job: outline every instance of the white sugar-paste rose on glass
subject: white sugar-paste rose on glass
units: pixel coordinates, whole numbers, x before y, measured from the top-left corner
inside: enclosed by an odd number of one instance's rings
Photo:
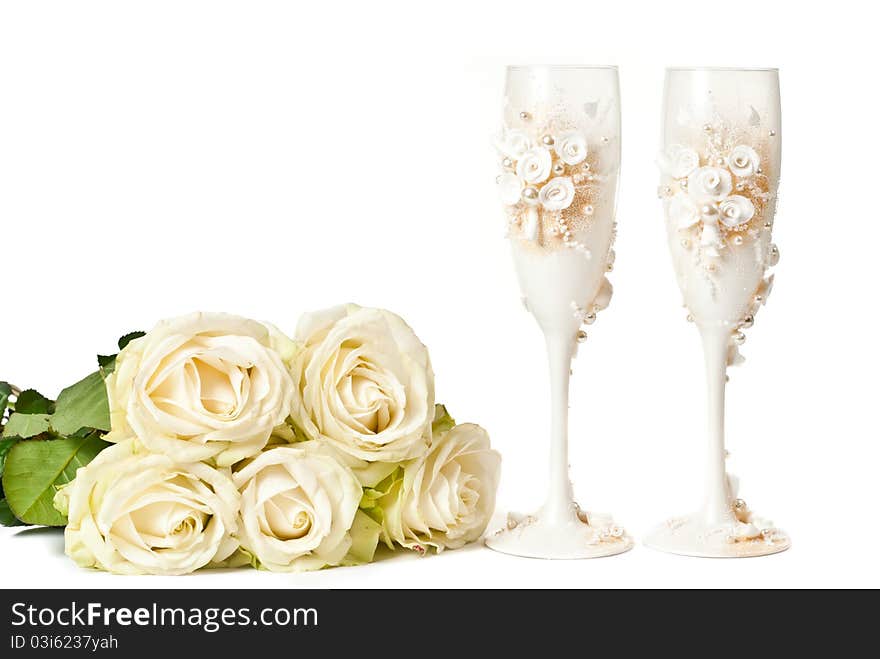
[[[525,132],[517,130],[508,130],[496,140],[496,148],[505,156],[518,161],[532,146],[532,141]]]
[[[575,191],[574,186],[570,177],[555,177],[542,187],[539,194],[539,198],[544,208],[550,211],[559,211],[568,208],[571,204],[574,198]]]
[[[294,344],[273,327],[247,319],[222,313],[196,313],[160,322],[145,336],[128,344],[117,357],[115,371],[107,380],[112,431],[104,439],[116,442],[134,435],[149,450],[183,462],[213,460],[220,466],[228,466],[262,451],[275,428],[286,420],[291,410],[294,388],[288,365],[295,351]]]
[[[696,204],[689,196],[680,192],[667,201],[666,213],[670,222],[680,229],[684,229],[693,226],[700,220],[700,215]]]
[[[506,173],[498,176],[497,181],[497,188],[501,202],[506,205],[514,205],[520,201],[522,188],[522,182],[519,177],[512,173]]]
[[[239,549],[235,537],[240,498],[227,469],[216,469],[202,462],[178,462],[168,456],[145,451],[132,437],[102,451],[91,463],[77,470],[75,479],[56,493],[54,505],[69,518],[65,531],[65,552],[81,567],[97,568],[120,574],[147,574],[170,575],[186,574],[208,565],[226,561]]]
[[[586,139],[583,135],[576,131],[567,131],[557,137],[554,148],[560,159],[565,163],[569,165],[574,165],[583,161],[586,157],[588,152]]]
[[[738,177],[748,177],[755,174],[760,165],[760,158],[757,152],[751,147],[744,145],[738,145],[732,150],[727,159],[727,163],[731,171]]]
[[[737,227],[751,220],[755,213],[755,208],[752,202],[748,198],[738,195],[733,195],[724,200],[719,204],[720,218],[723,223],[729,227]]]
[[[552,159],[550,152],[546,149],[542,147],[536,147],[528,150],[523,154],[517,162],[516,169],[516,174],[526,182],[531,184],[543,182],[549,177],[551,171]]]
[[[252,555],[256,564],[272,571],[298,571],[313,570],[340,564],[352,546],[350,531],[363,493],[358,480],[350,469],[324,452],[318,442],[308,441],[266,450],[235,473],[233,479],[241,495],[238,536],[244,549]]]
[[[698,203],[709,201],[720,201],[726,198],[731,192],[733,188],[731,173],[725,169],[705,166],[699,168],[688,176],[688,194]]]
[[[698,153],[694,150],[678,144],[673,144],[668,147],[665,152],[660,155],[659,164],[662,171],[673,178],[680,179],[685,178],[690,175],[693,171],[699,167],[700,161]]]

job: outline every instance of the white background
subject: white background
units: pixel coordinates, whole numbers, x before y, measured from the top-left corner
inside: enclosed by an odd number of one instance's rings
[[[784,164],[775,237],[782,253],[773,296],[747,337],[745,366],[732,370],[728,401],[728,442],[745,500],[790,533],[795,546],[783,555],[734,562],[666,556],[638,546],[627,555],[580,563],[514,559],[477,547],[422,560],[412,556],[312,574],[202,573],[190,578],[122,578],[78,569],[63,555],[61,535],[50,531],[1,531],[4,586],[184,587],[502,586],[879,586],[877,382],[878,116],[876,23],[858,3],[682,2],[504,2],[460,3],[3,2],[0,11],[0,265],[5,293],[0,308],[0,377],[51,394],[94,369],[94,353],[112,351],[117,335],[190,310],[224,310],[273,321],[291,333],[300,312],[347,301],[390,308],[405,317],[432,351],[439,395],[459,420],[484,424],[505,458],[499,510],[535,508],[543,497],[548,410],[541,337],[520,302],[493,187],[496,163],[489,137],[499,126],[504,63],[619,64],[623,106],[623,152],[614,301],[598,320],[574,367],[571,419],[572,466],[577,495],[588,509],[612,512],[638,539],[663,518],[695,509],[700,493],[703,437],[703,377],[698,337],[680,305],[655,192],[663,70],[666,65],[778,66],[782,73]]]

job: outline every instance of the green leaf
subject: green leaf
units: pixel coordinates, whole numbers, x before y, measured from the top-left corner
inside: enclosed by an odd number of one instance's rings
[[[398,466],[383,480],[372,487],[364,487],[362,497],[358,508],[376,522],[381,524],[384,516],[384,513],[380,504],[380,500],[391,492],[397,484],[401,482],[405,473],[403,467]]]
[[[8,405],[9,398],[12,393],[12,388],[8,383],[4,382],[0,382],[0,418],[2,418],[6,409],[7,409]]]
[[[51,419],[52,428],[61,435],[71,435],[83,428],[92,428],[104,431],[110,431],[110,419],[109,406],[105,382],[100,372],[95,372],[79,382],[63,390],[59,396],[56,406],[56,410]]]
[[[30,389],[21,392],[18,396],[15,405],[15,410],[23,414],[51,414],[53,411],[53,402],[35,390]]]
[[[23,524],[12,512],[5,498],[0,498],[0,525],[9,527],[10,526],[21,526]]]
[[[3,429],[2,437],[7,438],[17,438],[26,439],[34,437],[50,430],[50,414],[30,414],[15,412],[10,417]]]
[[[115,370],[115,364],[117,355],[98,355],[97,358],[99,369],[104,377]]]
[[[455,426],[455,421],[443,404],[435,404],[435,413],[432,425],[432,433],[435,437],[443,434]]]
[[[0,474],[2,474],[3,468],[5,464],[6,457],[8,453],[11,448],[18,440],[18,438],[5,438],[0,440]]]
[[[8,438],[6,439],[0,439],[0,475],[2,475],[7,455],[12,446],[18,441],[21,441],[17,438]],[[0,500],[4,497],[2,486],[2,480],[0,480]]]
[[[64,526],[67,520],[54,508],[53,500],[58,487],[67,483],[75,477],[77,469],[89,463],[98,453],[109,445],[94,434],[82,439],[29,440],[17,442],[8,453],[2,479],[6,499],[13,514],[19,519],[28,524],[51,526]]]
[[[381,525],[362,511],[358,509],[350,533],[352,544],[344,562],[345,565],[353,565],[369,563],[373,560],[381,531]]]
[[[125,349],[128,344],[132,341],[142,337],[146,335],[146,333],[142,331],[135,331],[137,332],[132,332],[125,335],[119,339],[118,344],[120,351]]]

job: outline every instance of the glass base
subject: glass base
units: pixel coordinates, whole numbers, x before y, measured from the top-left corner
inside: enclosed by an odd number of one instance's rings
[[[791,545],[790,539],[783,531],[774,528],[764,530],[761,535],[750,537],[736,537],[737,524],[708,525],[700,515],[695,514],[671,519],[650,533],[643,543],[648,547],[663,552],[696,557],[715,558],[741,558],[762,556],[774,554],[787,550]]]
[[[630,550],[633,546],[633,539],[620,527],[614,524],[610,516],[581,511],[574,505],[570,519],[548,520],[540,513],[527,516],[512,514],[508,516],[507,527],[499,530],[486,538],[485,545],[497,552],[529,558],[571,560],[593,558],[616,555]]]

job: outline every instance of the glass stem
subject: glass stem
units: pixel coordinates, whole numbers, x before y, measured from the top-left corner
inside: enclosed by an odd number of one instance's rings
[[[722,325],[700,326],[700,332],[703,344],[707,384],[707,406],[708,434],[706,487],[703,514],[705,523],[711,527],[733,521],[734,517],[726,470],[726,456],[724,436],[725,393],[728,345],[730,338],[730,329]]]
[[[570,371],[575,345],[574,337],[567,333],[558,332],[545,334],[548,355],[551,401],[551,423],[549,484],[547,500],[542,512],[547,522],[556,523],[569,523],[572,518],[573,495],[569,472],[568,449],[568,424]]]

